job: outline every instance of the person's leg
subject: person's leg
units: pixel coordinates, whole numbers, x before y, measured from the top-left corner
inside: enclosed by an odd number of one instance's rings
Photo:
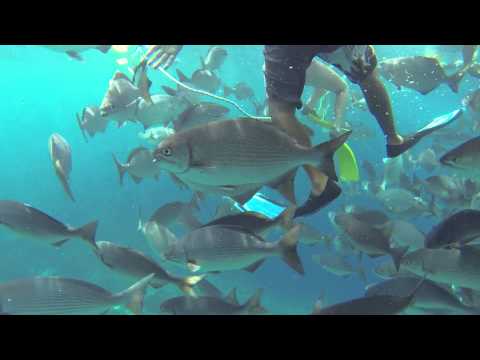
[[[403,140],[401,136],[396,132],[395,125],[391,103],[389,95],[378,75],[377,71],[373,71],[358,83],[364,95],[368,108],[377,121],[386,137],[387,143],[394,145],[402,144]]]
[[[311,140],[305,128],[295,116],[295,112],[296,108],[294,104],[290,104],[277,99],[270,98],[268,100],[269,104],[270,114],[273,123],[298,141],[299,144],[307,147],[311,147]],[[308,175],[312,183],[312,193],[316,196],[322,193],[327,183],[328,177],[316,168],[307,164],[304,168]]]
[[[288,46],[282,45],[273,46],[265,46],[265,76],[267,95],[270,115],[273,123],[298,141],[301,145],[311,147],[311,142],[307,130],[295,117],[295,110],[302,107],[301,97],[305,83],[305,74],[313,55],[308,53],[298,57],[299,51],[290,52]],[[294,217],[310,215],[320,210],[340,195],[341,189],[323,173],[313,166],[304,166],[312,184],[312,192],[307,202],[296,210]],[[300,50],[301,46],[294,50]]]

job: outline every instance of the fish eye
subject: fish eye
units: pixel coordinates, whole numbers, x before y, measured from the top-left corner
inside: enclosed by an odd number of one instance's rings
[[[172,155],[172,149],[169,147],[165,147],[167,148],[162,149],[162,155],[168,157]]]

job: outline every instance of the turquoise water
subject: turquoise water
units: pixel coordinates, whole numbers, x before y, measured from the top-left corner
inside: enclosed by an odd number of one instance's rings
[[[123,188],[119,185],[117,171],[112,161],[111,153],[124,161],[131,150],[142,143],[137,136],[143,126],[131,123],[119,129],[111,122],[105,134],[99,134],[86,143],[74,117],[87,105],[99,105],[108,87],[108,83],[116,70],[123,69],[115,61],[119,55],[112,52],[105,55],[95,51],[84,52],[84,62],[74,61],[65,55],[38,46],[0,46],[0,64],[3,69],[0,109],[0,160],[2,171],[0,197],[28,203],[73,226],[80,226],[98,218],[97,239],[133,247],[151,256],[156,257],[137,228],[139,205],[145,217],[162,205],[172,201],[190,201],[190,190],[179,190],[163,172],[158,182],[149,178],[137,186],[127,175]],[[322,245],[315,248],[300,245],[300,254],[307,274],[303,277],[295,273],[278,258],[271,258],[254,274],[239,271],[213,276],[208,279],[225,292],[236,286],[241,303],[258,288],[264,288],[262,304],[274,314],[305,314],[310,312],[319,294],[325,291],[329,303],[334,303],[363,295],[364,286],[355,275],[345,280],[325,271],[311,260],[311,255],[322,251]],[[0,281],[43,275],[53,275],[77,278],[97,284],[116,293],[132,284],[105,267],[81,241],[71,241],[59,249],[21,238],[2,227],[0,233]],[[465,77],[458,94],[453,93],[444,84],[426,97],[409,90],[399,91],[389,83],[385,83],[390,93],[398,128],[401,133],[408,133],[423,126],[433,118],[460,107],[461,99],[478,86],[478,79]],[[263,46],[225,46],[229,55],[219,73],[224,83],[231,85],[244,81],[254,89],[256,99],[265,99],[263,72]],[[54,131],[66,138],[72,147],[73,167],[70,184],[77,200],[74,204],[66,197],[52,169],[46,142]],[[353,140],[349,142],[359,160],[366,159],[380,167],[385,153],[384,140],[373,116],[369,112],[348,111],[345,118],[355,126],[369,126],[377,136],[363,141]],[[381,208],[364,197],[350,198],[345,194],[326,209],[304,220],[323,233],[335,234],[326,213],[352,203]],[[198,68],[200,56],[206,56],[209,46],[186,46],[169,72],[174,75],[177,67],[188,75]],[[428,46],[383,46],[376,46],[378,59],[426,53]],[[149,290],[145,313],[157,313],[160,302],[179,291],[168,286],[155,292]],[[161,85],[176,87],[160,73],[151,71],[152,94],[162,93]],[[310,191],[308,179],[302,171],[296,182],[297,197],[303,201]],[[213,216],[216,202],[210,198],[202,206],[201,220],[207,221]],[[424,232],[434,223],[432,219],[414,221]],[[312,143],[324,141],[327,135],[317,130]],[[254,113],[253,107],[247,102],[239,102],[249,113]],[[460,58],[461,54],[445,54],[445,61]],[[230,118],[240,117],[240,113],[231,106]],[[364,263],[369,270],[376,261],[366,259]],[[368,271],[369,283],[380,280]],[[427,147],[425,143],[412,151],[416,154]],[[303,97],[307,97],[312,90],[307,87]]]

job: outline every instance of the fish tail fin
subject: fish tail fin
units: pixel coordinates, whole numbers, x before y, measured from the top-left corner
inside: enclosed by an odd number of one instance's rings
[[[69,198],[74,202],[76,201],[72,192],[69,184],[66,178],[62,176],[61,175],[60,180],[65,191]]]
[[[239,305],[239,303],[236,292],[236,288],[233,288],[225,297],[225,301],[229,302],[230,304]]]
[[[120,185],[123,185],[123,181],[126,170],[126,167],[120,163],[114,154],[112,154],[112,157],[115,164],[117,168],[117,170],[119,174],[119,179]]]
[[[233,93],[233,89],[230,87],[226,85],[224,85],[223,90],[223,92],[224,96],[228,97],[229,96]]]
[[[390,254],[395,265],[395,267],[397,271],[398,272],[400,268],[400,264],[402,259],[404,255],[408,252],[409,248],[408,246],[404,246],[406,247],[391,248],[390,250]]]
[[[200,210],[200,206],[199,204],[200,200],[198,196],[194,193],[190,202],[190,206],[195,209],[199,211]]]
[[[261,298],[263,291],[263,289],[258,289],[253,296],[249,299],[245,305],[245,307],[249,315],[266,313],[267,311],[261,304]]]
[[[335,153],[346,141],[352,132],[353,131],[348,131],[338,137],[333,139],[329,141],[318,145],[313,148],[314,152],[314,161],[317,162],[321,161],[322,163],[320,170],[326,174],[330,178],[335,181],[339,181],[335,169],[334,161],[333,157]]]
[[[94,221],[90,223],[83,226],[75,231],[78,235],[80,237],[95,248],[97,248],[95,240],[96,233],[98,225],[98,221]]]
[[[204,279],[206,275],[203,275],[199,276],[191,276],[183,278],[182,278],[178,284],[179,289],[188,296],[193,297],[197,297],[197,295],[193,288],[195,285]]]
[[[122,303],[126,304],[126,306],[133,314],[137,315],[141,314],[143,307],[144,297],[150,282],[154,278],[155,274],[151,274],[146,277],[140,280],[127,289],[113,296],[122,300]]]
[[[100,52],[105,53],[106,53],[111,49],[112,45],[101,45],[97,46],[97,48]]]
[[[297,247],[299,239],[300,225],[296,224],[292,229],[288,231],[278,243],[279,248],[282,258],[293,270],[302,275],[304,274],[304,268],[300,258],[297,253]]]
[[[447,84],[454,93],[458,93],[459,89],[459,85],[461,81],[467,72],[465,69],[460,69],[459,71],[452,75],[447,77],[447,81],[446,79]]]
[[[180,82],[185,83],[185,82],[189,82],[189,79],[181,70],[177,69],[176,72]]]

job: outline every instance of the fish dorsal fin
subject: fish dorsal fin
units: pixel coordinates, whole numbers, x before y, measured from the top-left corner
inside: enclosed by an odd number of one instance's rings
[[[131,81],[128,77],[128,76],[123,73],[119,71],[115,72],[115,73],[113,77],[113,80],[120,80],[122,79],[127,81],[131,83]]]
[[[178,77],[180,81],[181,82],[183,83],[190,82],[190,80],[181,70],[177,69],[176,68],[176,72]]]
[[[131,153],[130,153],[127,161],[129,162],[136,156],[140,153],[145,151],[149,152],[149,150],[147,148],[143,147],[138,147],[131,151]]]
[[[236,293],[236,288],[234,288],[226,295],[225,300],[226,301],[231,304],[235,305],[239,305],[238,299]]]

